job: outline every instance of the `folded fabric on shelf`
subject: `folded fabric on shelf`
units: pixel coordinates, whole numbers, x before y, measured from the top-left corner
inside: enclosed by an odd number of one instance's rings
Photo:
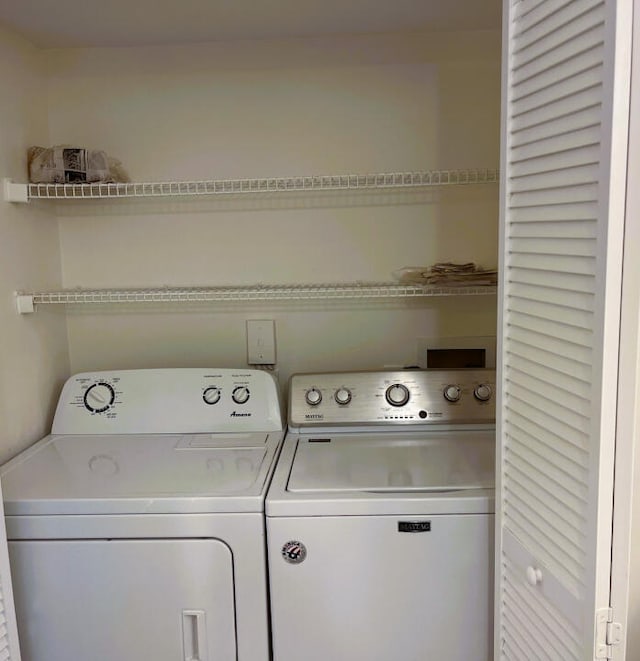
[[[420,285],[435,285],[451,287],[480,286],[497,285],[497,271],[482,268],[471,262],[460,264],[449,262],[440,262],[427,267],[404,267],[393,272],[393,277],[401,283]]]

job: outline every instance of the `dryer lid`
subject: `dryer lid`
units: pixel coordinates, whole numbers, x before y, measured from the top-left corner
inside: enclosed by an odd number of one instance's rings
[[[324,492],[440,492],[494,488],[495,433],[483,431],[462,433],[458,431],[421,434],[383,434],[375,436],[355,434],[307,437],[300,438],[287,487],[288,491],[301,493]]]
[[[80,435],[49,436],[3,467],[0,474],[7,514],[110,512],[137,512],[163,511],[163,503],[174,502],[166,511],[174,511],[178,500],[191,508],[198,499],[242,497],[262,493],[278,439],[270,443],[268,433],[210,434],[180,435],[133,434],[88,436]]]

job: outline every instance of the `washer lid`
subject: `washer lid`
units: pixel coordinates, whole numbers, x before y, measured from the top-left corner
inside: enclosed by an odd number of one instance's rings
[[[7,514],[82,513],[202,511],[228,511],[232,504],[215,504],[211,499],[261,495],[263,491],[279,438],[272,438],[266,433],[245,434],[143,435],[113,435],[87,436],[81,435],[49,436],[4,466],[0,473]]]
[[[494,488],[494,474],[495,434],[488,432],[430,432],[419,437],[402,434],[386,434],[378,436],[354,434],[332,436],[300,437],[287,487],[287,491],[301,493],[324,492],[440,492]]]

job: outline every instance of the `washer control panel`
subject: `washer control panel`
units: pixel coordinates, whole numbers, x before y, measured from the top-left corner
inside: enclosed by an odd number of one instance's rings
[[[63,388],[53,422],[53,434],[150,433],[189,433],[229,431],[274,431],[283,429],[277,384],[271,375],[261,370],[219,368],[215,369],[175,368],[108,371],[78,374],[68,379]]]
[[[291,379],[289,395],[289,425],[293,427],[327,425],[411,424],[451,424],[466,423],[491,424],[495,422],[495,370],[483,369],[465,370],[418,370],[296,374]]]

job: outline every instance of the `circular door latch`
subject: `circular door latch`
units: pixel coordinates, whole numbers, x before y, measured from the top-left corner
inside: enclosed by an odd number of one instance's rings
[[[292,540],[284,544],[281,551],[282,556],[286,562],[293,564],[300,564],[307,558],[307,550],[304,544],[299,541]]]

